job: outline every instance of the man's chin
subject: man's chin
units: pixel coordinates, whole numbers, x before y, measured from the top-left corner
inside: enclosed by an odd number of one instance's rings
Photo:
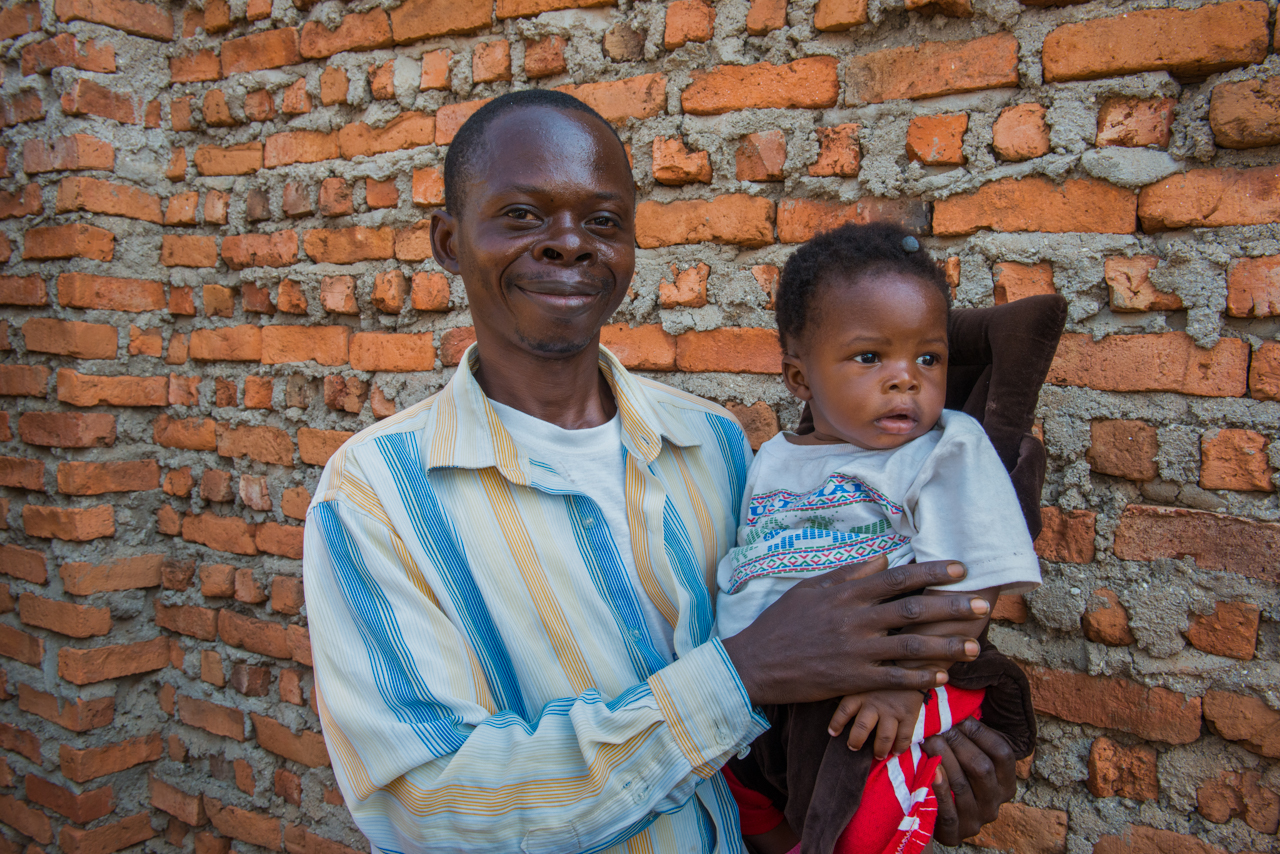
[[[520,334],[519,339],[524,347],[534,354],[547,359],[561,359],[577,355],[587,348],[598,344],[597,335],[592,335],[582,339],[546,338],[533,338]]]

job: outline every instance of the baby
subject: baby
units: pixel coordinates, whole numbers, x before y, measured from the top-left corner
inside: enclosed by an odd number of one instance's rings
[[[956,560],[967,566],[967,578],[939,592],[968,591],[992,604],[1000,593],[1030,590],[1040,583],[1039,565],[1011,481],[978,421],[958,411],[946,411],[948,284],[914,237],[892,225],[845,226],[815,238],[792,255],[781,274],[776,300],[785,385],[812,410],[812,433],[781,433],[761,446],[748,475],[736,545],[718,565],[717,627],[722,638],[737,634],[795,583],[845,564],[886,556],[891,567],[911,561]],[[795,778],[794,762],[814,764],[809,788],[842,786],[844,793],[822,792],[827,800],[852,803],[835,828],[804,827],[802,850],[905,854],[924,850],[931,840],[936,804],[930,784],[939,762],[922,754],[922,741],[979,711],[984,691],[945,686],[932,691],[878,691],[844,697],[829,716],[828,737],[839,738],[848,726],[845,772],[832,774],[830,750],[805,757],[786,755],[788,781]],[[795,839],[788,831],[764,833],[770,823],[781,826],[781,815],[734,776],[732,763],[726,774],[739,801],[747,840],[765,854],[788,851]],[[977,637],[985,628],[987,618],[921,626],[919,634]],[[874,761],[862,749],[869,739]]]

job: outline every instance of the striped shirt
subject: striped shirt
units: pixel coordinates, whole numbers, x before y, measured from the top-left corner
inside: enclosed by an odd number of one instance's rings
[[[718,768],[766,728],[713,631],[716,563],[733,542],[750,452],[744,433],[725,409],[630,373],[603,348],[599,364],[613,390],[622,420],[629,536],[641,590],[630,582],[599,506],[573,489],[556,460],[530,459],[506,431],[472,375],[477,360],[474,345],[442,392],[353,436],[328,462],[306,521],[304,569],[319,711],[337,782],[354,818],[377,852],[739,852],[741,847],[736,808]],[[656,650],[639,603],[645,595],[673,628],[676,661],[669,663]]]

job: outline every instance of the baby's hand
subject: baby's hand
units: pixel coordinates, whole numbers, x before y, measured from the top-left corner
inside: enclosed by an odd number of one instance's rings
[[[872,747],[877,761],[904,752],[909,748],[924,697],[922,692],[910,690],[882,690],[844,697],[832,717],[828,730],[832,737],[838,737],[850,720],[854,720],[847,742],[850,749],[859,751],[874,729],[876,734]]]

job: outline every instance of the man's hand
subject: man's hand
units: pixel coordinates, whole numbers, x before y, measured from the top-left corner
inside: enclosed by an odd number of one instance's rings
[[[1001,804],[1011,799],[1016,792],[1016,761],[1009,745],[1001,734],[972,718],[968,718],[947,732],[927,739],[923,748],[929,756],[942,756],[942,764],[932,786],[939,803],[934,836],[943,845],[953,846],[978,833],[983,825],[996,819]]]
[[[952,583],[964,577],[965,571],[960,563],[938,561],[887,568],[884,557],[869,562],[848,565],[796,584],[762,613],[748,628],[722,642],[754,704],[809,702],[884,689],[923,690],[945,684],[948,675],[944,669],[912,670],[911,663],[968,661],[976,657],[980,649],[976,640],[954,637],[931,637],[914,634],[889,635],[889,631],[928,623],[978,619],[989,609],[986,602],[969,594],[910,596],[888,602],[884,600],[927,587]]]

